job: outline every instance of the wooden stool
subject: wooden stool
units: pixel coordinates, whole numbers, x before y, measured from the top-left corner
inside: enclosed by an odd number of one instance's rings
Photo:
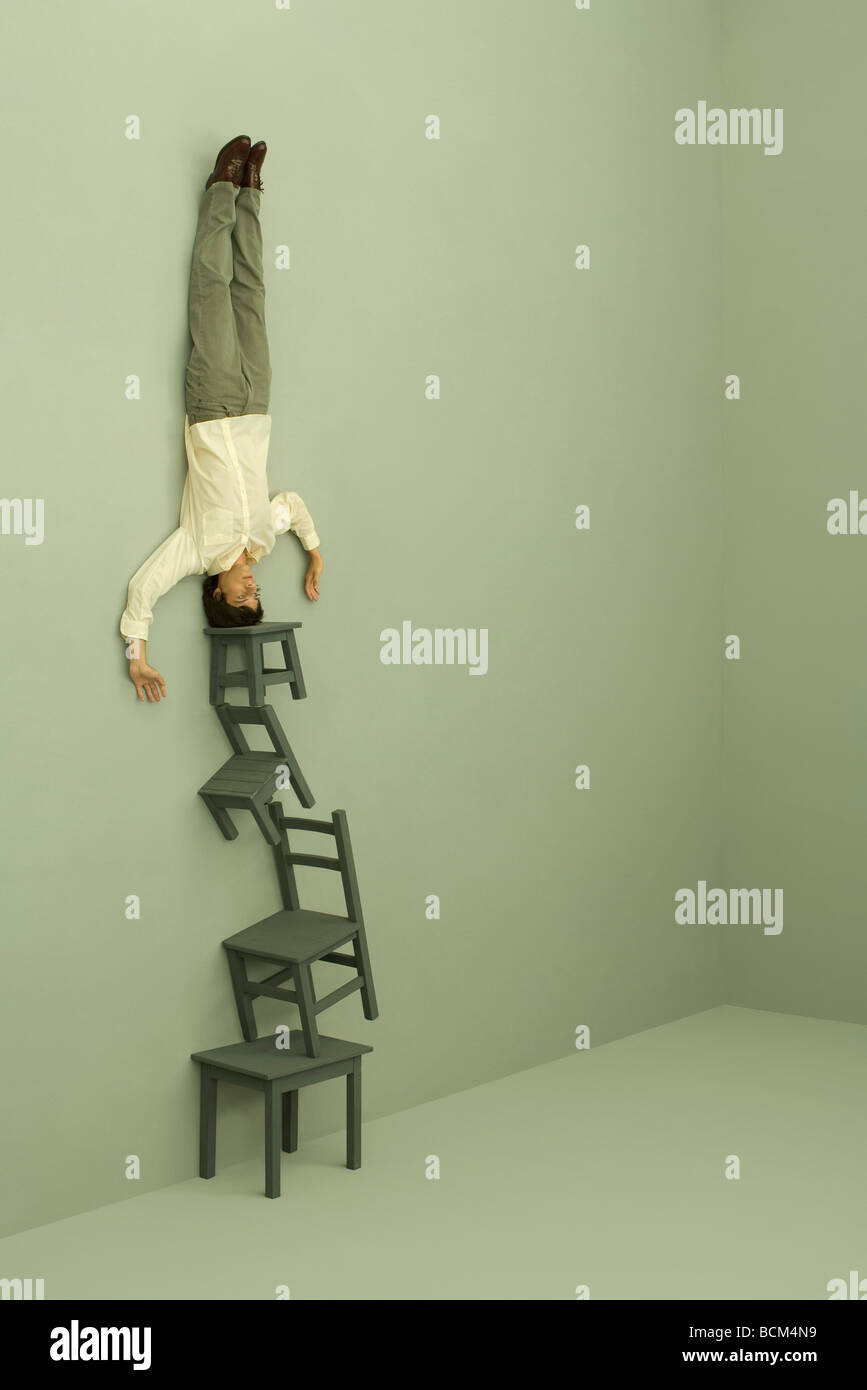
[[[345,1075],[347,1079],[346,1110],[346,1168],[357,1169],[361,1167],[361,1055],[374,1050],[368,1045],[322,1036],[322,1051],[318,1060],[305,1056],[301,1048],[302,1036],[296,1029],[286,1034],[277,1033],[253,1040],[191,1054],[192,1059],[200,1064],[200,1177],[208,1179],[216,1175],[217,1084],[221,1080],[265,1093],[265,1194],[269,1199],[279,1197],[281,1152],[296,1152],[298,1145],[298,1093],[301,1087]],[[289,1048],[277,1046],[289,1039]]]
[[[273,622],[233,628],[203,628],[205,633],[211,640],[210,685],[210,704],[216,705],[224,702],[226,688],[245,687],[252,707],[265,704],[265,689],[270,684],[289,683],[293,699],[306,698],[306,693],[294,630],[303,624],[299,622]],[[264,644],[279,641],[282,648],[285,665],[281,668],[265,668],[264,663]],[[234,645],[244,653],[244,670],[237,672],[227,673],[227,659],[229,648]]]
[[[254,1040],[257,1032],[252,1000],[264,996],[296,1004],[300,1013],[301,1029],[309,1057],[319,1057],[321,1042],[315,1016],[355,991],[360,991],[364,1016],[370,1021],[379,1017],[346,812],[335,809],[329,822],[284,816],[281,803],[270,803],[267,811],[278,838],[274,853],[285,908],[224,940],[235,1000],[244,1039]],[[294,865],[304,865],[340,872],[347,915],[332,914],[300,908]],[[335,837],[336,857],[329,857],[291,851],[286,829],[313,831]],[[354,977],[321,998],[316,997],[311,967],[321,961],[349,967]],[[274,964],[279,968],[259,981],[248,979],[247,958]],[[294,988],[285,988],[283,982],[291,979]]]
[[[313,804],[313,798],[303,778],[296,764],[277,752],[252,752],[232,756],[198,791],[226,839],[237,839],[238,831],[228,813],[228,808],[246,809],[250,811],[269,844],[276,847],[280,842],[279,830],[267,812],[267,806],[277,791],[281,767],[289,771],[290,782],[305,807]]]

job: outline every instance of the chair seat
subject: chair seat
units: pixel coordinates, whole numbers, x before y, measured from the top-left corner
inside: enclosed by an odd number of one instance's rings
[[[220,1067],[252,1077],[271,1080],[315,1069],[356,1057],[373,1050],[370,1045],[320,1035],[321,1052],[318,1057],[305,1056],[303,1033],[299,1030],[290,1030],[290,1049],[281,1048],[276,1045],[277,1035],[273,1033],[257,1039],[233,1044],[191,1054],[192,1060]]]
[[[312,962],[350,939],[358,932],[359,924],[342,916],[302,909],[280,911],[232,936],[222,941],[225,947],[240,950],[247,954],[290,964]]]
[[[278,752],[252,751],[234,755],[199,789],[199,794],[221,795],[237,797],[252,797],[262,792],[269,783],[276,780],[277,770],[286,763],[285,757]]]

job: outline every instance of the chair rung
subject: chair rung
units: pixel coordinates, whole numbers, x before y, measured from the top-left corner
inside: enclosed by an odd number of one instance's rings
[[[287,979],[293,977],[293,968],[290,966],[277,970],[272,974],[265,977],[260,981],[253,983],[266,984],[273,986],[277,986]]]
[[[355,956],[346,955],[335,951],[327,954],[319,958],[321,961],[329,963],[336,963],[356,968],[358,963]]]
[[[353,992],[363,987],[364,982],[361,977],[357,977],[317,1001],[314,1006],[314,1012],[317,1014]]]
[[[274,998],[283,1002],[300,1003],[294,991],[274,986],[269,986],[263,982],[247,981],[244,987],[244,992],[254,998],[260,995]]]
[[[341,870],[340,860],[324,856],[294,852],[288,852],[283,857],[290,863],[330,869]]]
[[[330,821],[310,820],[298,817],[279,816],[280,827],[316,831],[324,833],[336,834],[334,826]]]

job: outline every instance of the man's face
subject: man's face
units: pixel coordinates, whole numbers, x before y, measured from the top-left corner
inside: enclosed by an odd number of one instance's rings
[[[221,598],[231,606],[235,607],[246,606],[256,611],[259,601],[259,592],[245,551],[231,569],[219,575],[218,585],[214,592],[216,598]]]

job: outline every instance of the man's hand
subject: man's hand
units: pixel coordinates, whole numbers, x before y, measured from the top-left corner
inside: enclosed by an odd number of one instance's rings
[[[166,699],[166,689],[165,684],[158,670],[142,659],[132,659],[129,664],[129,674],[136,687],[139,697],[143,702],[146,698],[151,702],[159,702],[161,696]]]
[[[310,600],[319,600],[319,589],[318,580],[323,568],[323,562],[319,548],[309,551],[309,561],[304,584],[305,592]]]

